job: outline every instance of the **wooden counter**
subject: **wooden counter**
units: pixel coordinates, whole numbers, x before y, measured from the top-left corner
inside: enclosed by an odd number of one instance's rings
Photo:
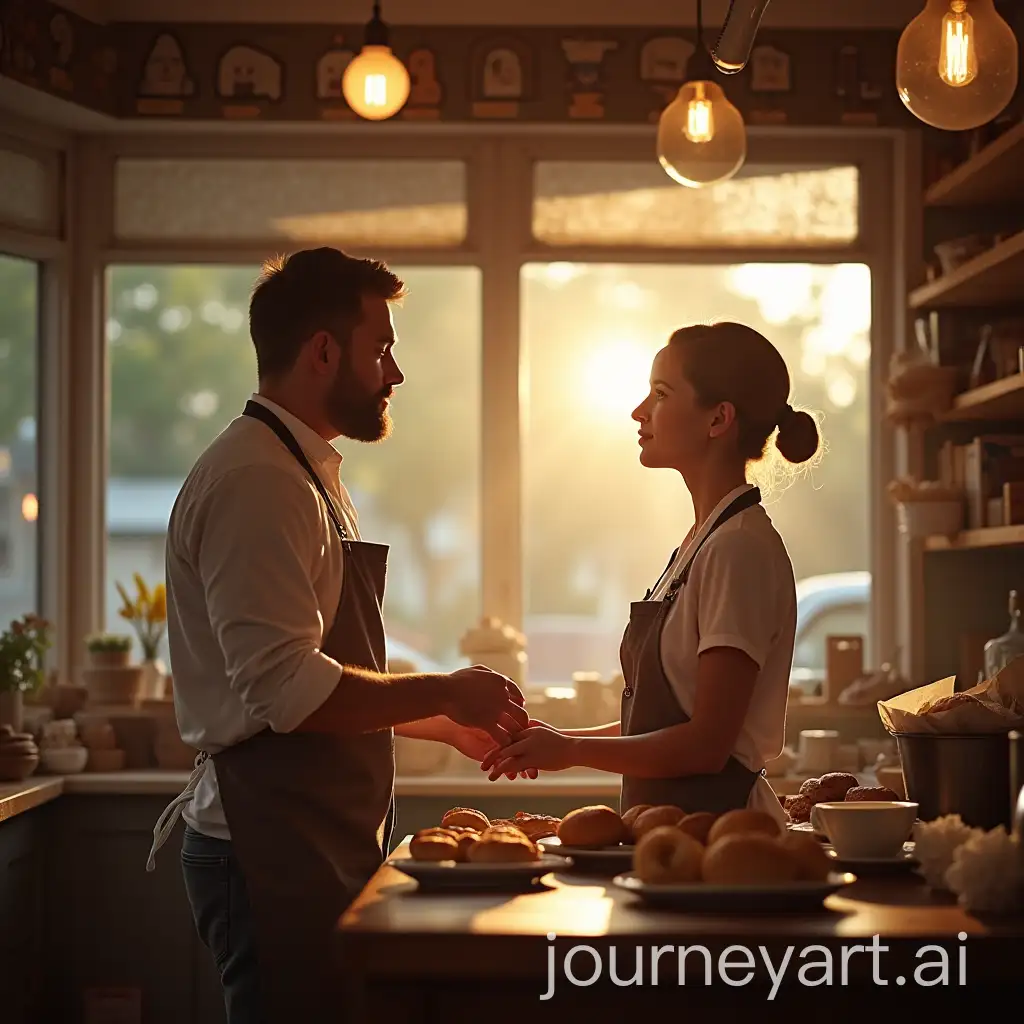
[[[486,1004],[489,1024],[522,1019],[526,1005],[530,1021],[561,1018],[570,1006],[599,1019],[680,1002],[732,1006],[751,999],[763,1007],[773,985],[767,957],[776,972],[788,962],[771,1002],[806,1006],[810,995],[798,974],[830,956],[835,986],[841,985],[845,958],[847,995],[877,999],[884,994],[887,1000],[931,1001],[941,991],[942,1004],[1015,982],[1024,961],[1024,920],[985,922],[961,910],[950,898],[934,894],[916,875],[859,880],[813,914],[732,917],[652,911],[610,884],[610,879],[567,872],[545,876],[537,890],[524,894],[418,894],[416,882],[385,864],[342,919],[338,935],[340,955],[352,977],[353,997],[365,1014],[384,1008],[397,1020],[479,1021],[479,1007]],[[695,946],[706,949],[715,972],[729,946],[749,948],[755,960],[754,976],[746,986],[733,987],[716,976],[706,987],[703,959],[684,990],[679,987],[675,955],[659,960],[662,983],[655,989],[648,978],[653,947]],[[600,979],[590,987],[573,987],[561,973],[552,1000],[540,999],[548,989],[548,956],[561,965],[568,950],[579,943],[594,948],[605,966]],[[914,982],[922,946],[931,946],[924,959],[937,959],[940,945],[948,958],[950,985],[927,988]],[[633,975],[639,950],[644,963],[644,986],[620,984]],[[574,971],[583,978],[593,972],[593,954],[579,955]],[[878,983],[873,978],[872,936],[879,935]],[[735,950],[729,955],[733,978],[745,974]],[[606,981],[611,957],[617,957],[618,985]],[[497,992],[511,994],[504,1008]],[[408,855],[404,842],[395,856]]]

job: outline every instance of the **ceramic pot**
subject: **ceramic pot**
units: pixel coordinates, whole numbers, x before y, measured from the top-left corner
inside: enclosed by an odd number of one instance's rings
[[[143,669],[141,665],[119,666],[86,668],[82,670],[82,678],[89,695],[92,705],[135,706],[142,695]]]
[[[24,715],[23,693],[19,690],[12,690],[8,691],[0,691],[0,725],[10,725],[13,732],[18,733],[23,731]]]
[[[39,751],[31,735],[27,733],[15,733],[11,725],[0,725],[0,780],[9,781],[21,781],[31,775],[39,763]]]

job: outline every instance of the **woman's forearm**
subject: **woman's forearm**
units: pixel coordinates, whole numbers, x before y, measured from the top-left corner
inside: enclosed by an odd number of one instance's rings
[[[621,736],[617,730],[615,734],[575,733],[573,766],[644,778],[668,778],[717,772],[724,768],[724,761],[719,752],[709,749],[701,730],[694,728],[692,723],[686,723],[653,732],[634,736]]]
[[[617,737],[621,735],[621,723],[618,721],[597,726],[575,729],[558,730],[565,735],[584,738],[587,737]]]

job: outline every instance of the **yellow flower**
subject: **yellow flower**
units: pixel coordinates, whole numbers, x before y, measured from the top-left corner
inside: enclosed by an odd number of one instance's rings
[[[164,583],[160,583],[155,586],[153,597],[153,601],[150,610],[150,620],[159,623],[166,621],[167,612],[166,599],[166,591]]]
[[[143,607],[148,606],[151,602],[151,598],[145,582],[139,573],[134,573],[134,580],[138,591],[139,599],[139,604]]]
[[[123,602],[123,605],[119,613],[123,618],[130,619],[136,614],[136,606],[127,593],[125,589],[119,581],[116,588]]]

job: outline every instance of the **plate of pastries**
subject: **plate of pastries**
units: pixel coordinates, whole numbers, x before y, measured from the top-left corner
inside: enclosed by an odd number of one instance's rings
[[[747,809],[732,810],[718,815],[707,813],[686,814],[678,808],[661,808],[665,822],[645,830],[634,845],[632,869],[615,877],[612,884],[635,895],[649,906],[691,912],[738,913],[763,912],[798,912],[819,909],[827,896],[856,881],[855,875],[834,870],[835,865],[819,841],[812,835],[787,829],[768,813]],[[670,820],[673,814],[680,815],[674,824]]]
[[[564,867],[564,860],[547,853],[536,841],[536,837],[553,834],[559,819],[519,812],[514,819],[490,819],[482,812],[474,808],[455,807],[446,812],[438,826],[420,830],[408,839],[409,857],[390,857],[390,865],[419,882],[421,887],[464,888],[527,884],[546,873]]]
[[[895,792],[884,786],[862,786],[854,775],[841,772],[835,772],[803,781],[797,794],[785,796],[784,805],[792,830],[810,833],[825,843],[829,839],[824,833],[814,828],[810,821],[812,807],[817,803],[849,801],[897,801],[901,799]]]

